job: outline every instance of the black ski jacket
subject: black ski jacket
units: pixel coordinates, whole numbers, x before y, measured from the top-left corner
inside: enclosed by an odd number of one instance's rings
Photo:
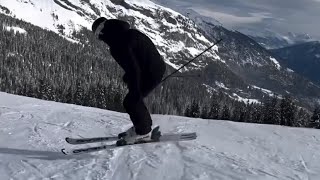
[[[135,29],[130,29],[130,26],[127,22],[115,19],[110,19],[105,22],[104,27],[101,34],[99,38],[109,45],[111,54],[118,64],[122,67],[125,72],[123,79],[128,85],[130,91],[136,93],[140,93],[141,82],[149,82],[162,77],[166,68],[165,64],[155,45],[153,43],[146,35]]]

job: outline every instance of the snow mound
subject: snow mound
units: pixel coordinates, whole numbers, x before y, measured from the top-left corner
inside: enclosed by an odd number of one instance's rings
[[[5,29],[10,32],[11,31],[13,31],[16,35],[16,33],[25,34],[28,32],[24,29],[19,27],[15,27],[5,26]]]
[[[249,179],[253,180],[260,179],[320,179],[320,173],[320,131],[315,129],[291,128],[269,125],[248,124],[225,121],[195,119],[175,116],[159,115],[153,115],[154,123],[160,125],[163,132],[188,132],[197,131],[198,139],[193,141],[174,143],[164,143],[137,145],[129,147],[122,147],[117,149],[76,156],[66,156],[59,152],[62,147],[73,147],[64,142],[65,136],[80,137],[88,137],[114,135],[130,126],[129,118],[127,114],[98,109],[45,101],[2,93],[0,93],[0,179],[22,179],[76,179],[133,180],[174,180],[178,179],[189,180],[211,180]],[[85,147],[90,145],[80,145]]]

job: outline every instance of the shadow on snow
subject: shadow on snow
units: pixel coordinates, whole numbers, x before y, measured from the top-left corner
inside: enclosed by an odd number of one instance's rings
[[[94,156],[89,154],[77,155],[65,155],[61,153],[63,152],[49,151],[30,150],[22,149],[6,148],[0,147],[0,154],[4,154],[17,155],[23,156],[29,158],[45,160],[59,160],[78,159],[78,160],[83,159],[91,158]]]

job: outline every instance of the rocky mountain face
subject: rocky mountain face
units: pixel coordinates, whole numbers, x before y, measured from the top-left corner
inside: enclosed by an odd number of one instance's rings
[[[221,43],[215,46],[209,51],[181,71],[181,76],[186,76],[199,74],[202,76],[196,80],[198,85],[205,86],[209,92],[221,91],[233,99],[248,102],[261,102],[263,98],[275,95],[281,96],[286,94],[290,94],[303,105],[307,105],[320,97],[320,88],[304,78],[300,76],[283,65],[271,53],[256,42],[244,34],[226,29],[217,22],[198,16],[194,12],[186,11],[182,14],[165,7],[156,4],[148,0],[142,0],[138,1],[130,0],[93,1],[87,0],[1,0],[0,12],[23,20],[57,33],[67,39],[75,43],[83,43],[74,34],[81,31],[82,28],[91,29],[91,24],[97,17],[102,16],[109,18],[116,18],[128,21],[132,27],[136,28],[145,33],[152,39],[165,59],[166,63],[173,69],[176,69],[193,57],[200,53],[218,39],[224,39]]]
[[[298,73],[306,77],[319,85],[320,85],[320,77],[319,73],[320,67],[320,42],[316,41],[312,42],[311,42],[299,44],[283,48],[271,50],[276,56],[278,56],[281,63],[285,64],[291,69],[297,73]]]

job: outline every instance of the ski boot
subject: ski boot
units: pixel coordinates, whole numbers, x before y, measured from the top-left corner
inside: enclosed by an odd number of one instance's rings
[[[143,135],[140,135],[136,134],[134,126],[133,126],[126,131],[118,135],[119,140],[116,142],[117,146],[129,145],[134,144],[138,144],[153,141],[159,141],[161,134],[161,133],[159,130],[159,126],[158,126],[148,133]]]

